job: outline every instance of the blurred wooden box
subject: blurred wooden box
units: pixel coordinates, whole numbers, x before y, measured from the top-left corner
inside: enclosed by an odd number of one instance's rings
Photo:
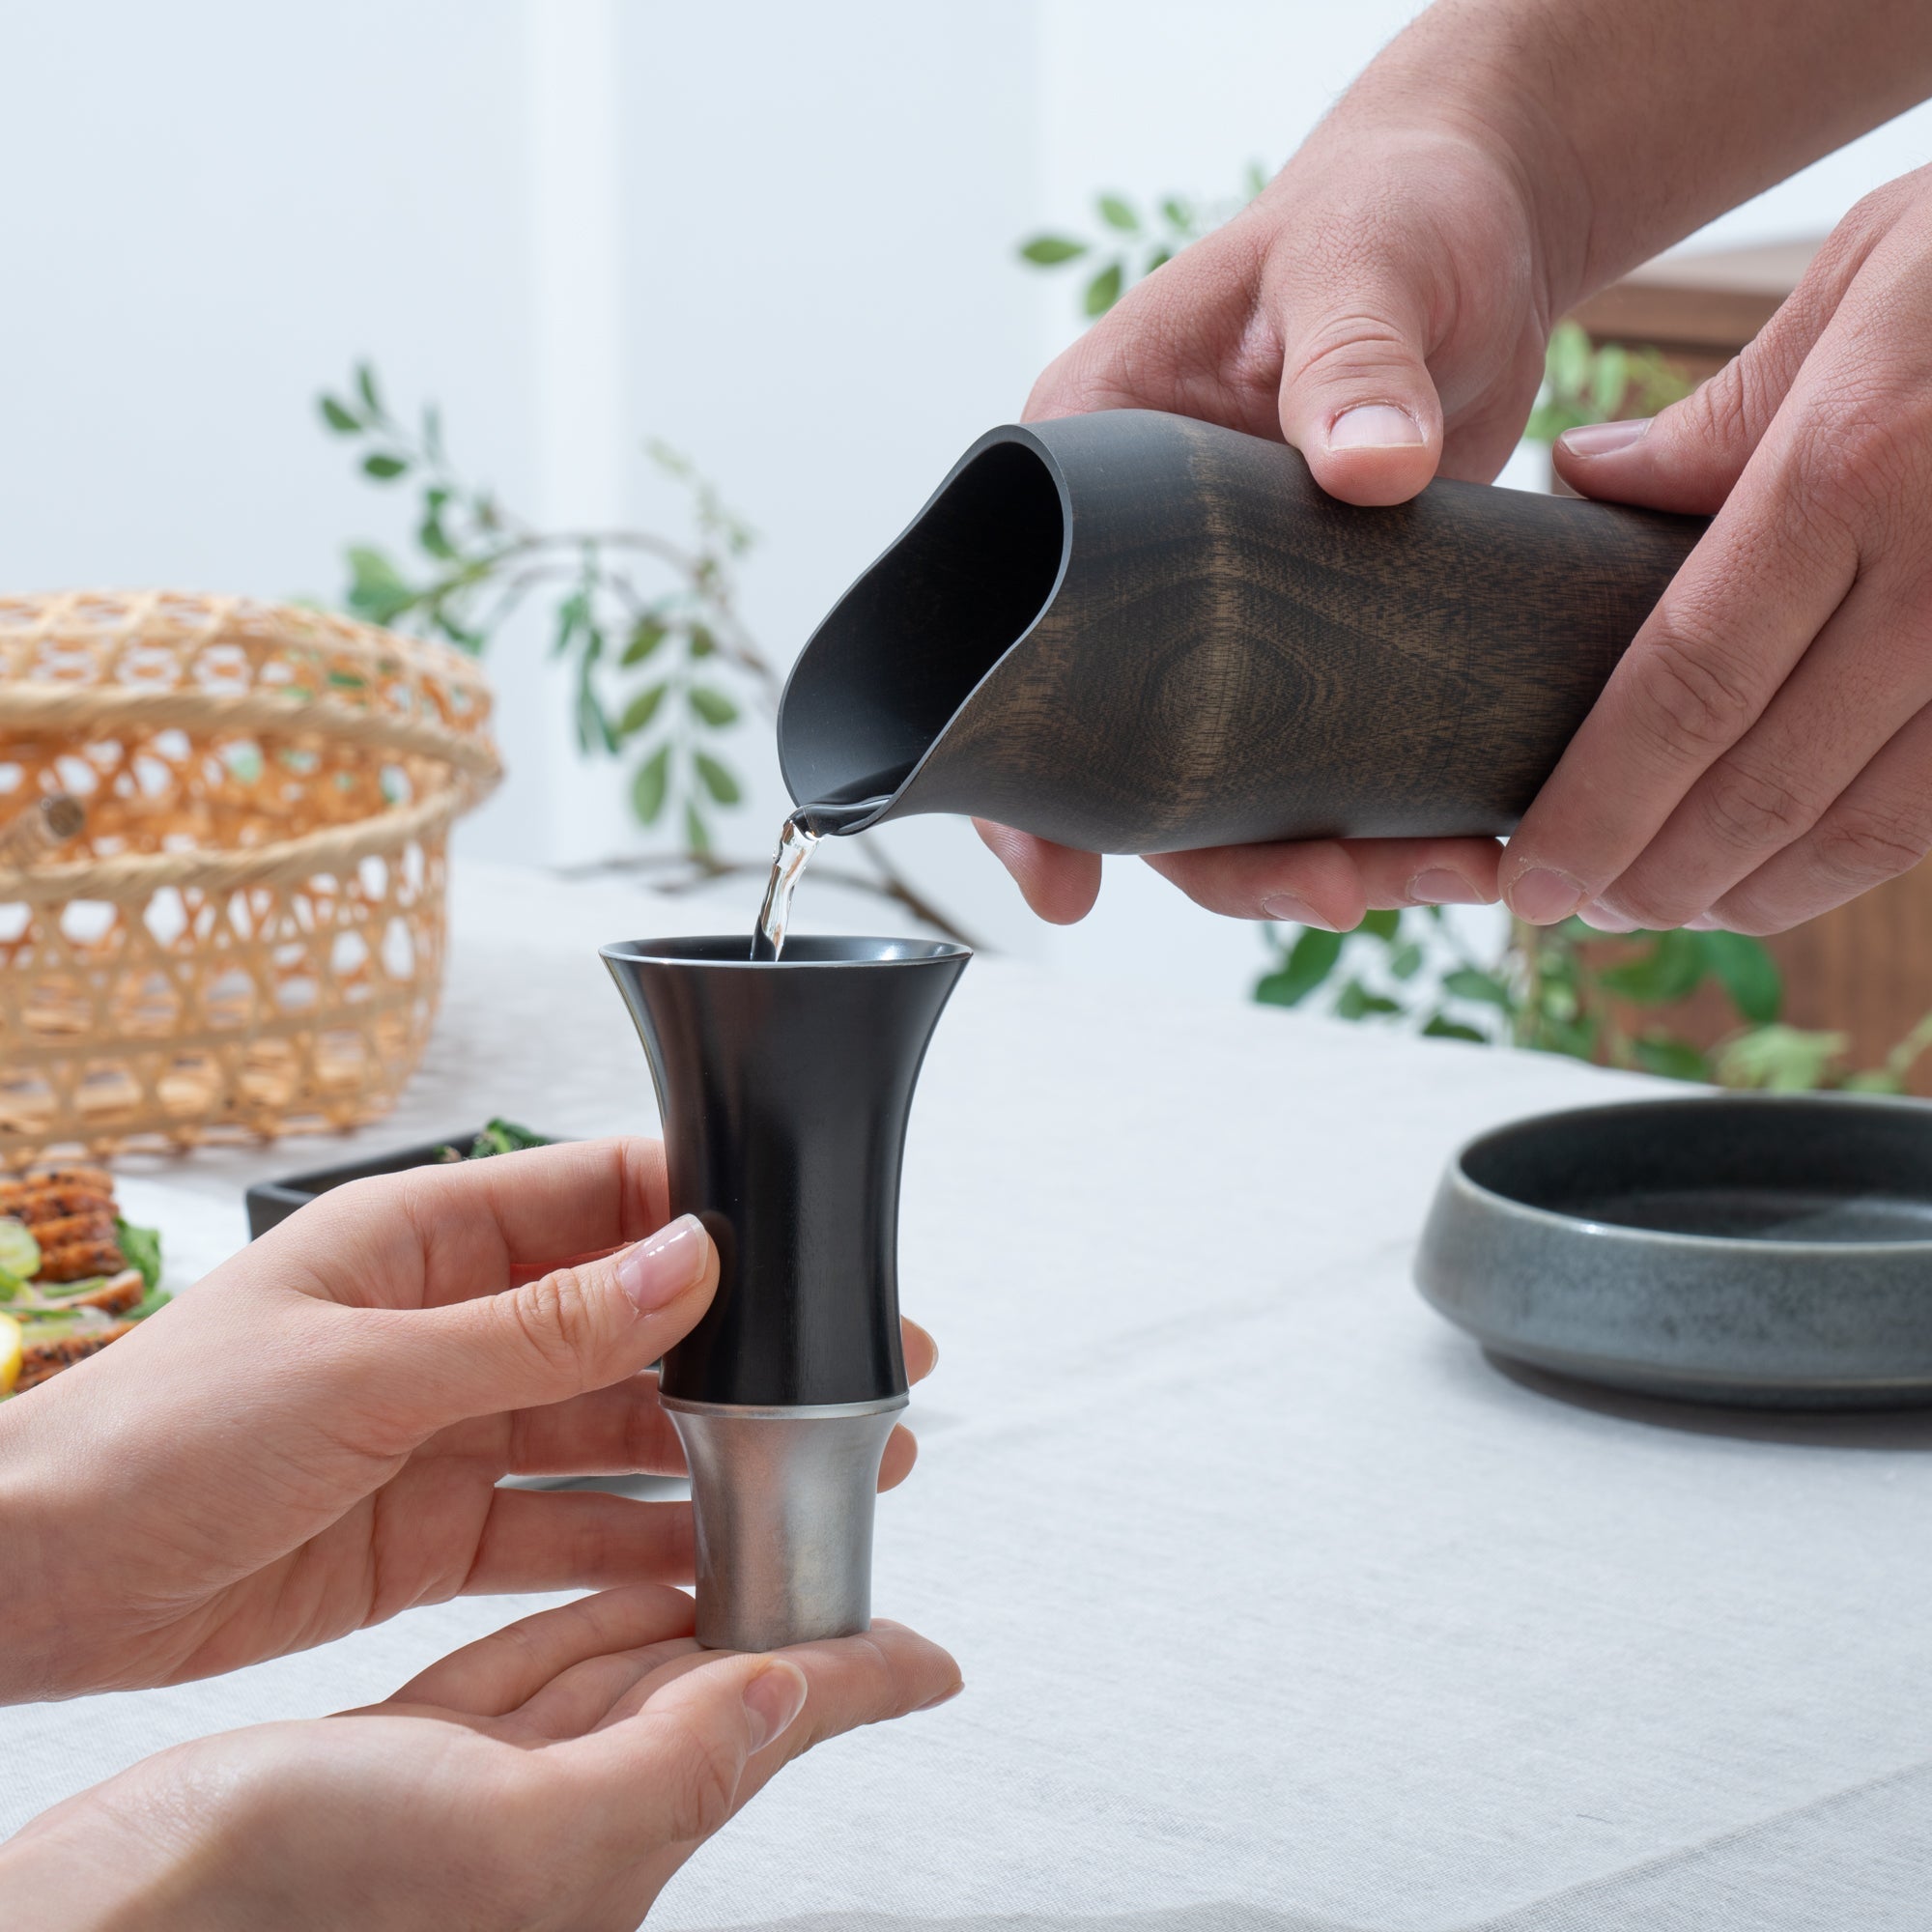
[[[1785,1020],[1796,1026],[1847,1033],[1855,1065],[1872,1066],[1932,1008],[1932,866],[1925,865],[1769,943],[1786,978]],[[1694,382],[1714,374],[1754,336],[1795,286],[1822,242],[1816,239],[1662,258],[1590,298],[1572,313],[1595,343],[1659,348]],[[1718,1002],[1698,1000],[1669,1019],[1704,1045],[1725,1029]],[[1932,1056],[1926,1057],[1911,1079],[1914,1092],[1932,1094]]]
[[[1792,242],[1657,259],[1585,301],[1572,313],[1597,344],[1612,343],[1660,349],[1694,382],[1712,375],[1751,340],[1796,285],[1822,242],[1822,237]]]

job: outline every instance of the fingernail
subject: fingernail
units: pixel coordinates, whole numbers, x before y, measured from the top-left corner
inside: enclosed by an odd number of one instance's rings
[[[930,1351],[931,1366],[936,1369],[940,1353],[935,1337],[921,1324],[908,1318],[901,1318],[904,1327],[912,1331],[924,1342]]]
[[[1541,925],[1556,923],[1576,911],[1584,898],[1583,887],[1568,875],[1554,869],[1536,868],[1523,872],[1506,895],[1512,911],[1530,923]]]
[[[1368,404],[1349,409],[1335,419],[1326,438],[1330,449],[1421,445],[1426,440],[1419,424],[1404,411],[1388,404]]]
[[[1637,929],[1635,922],[1612,911],[1598,902],[1592,901],[1586,903],[1578,909],[1577,916],[1592,929],[1609,934],[1629,933]]]
[[[1605,456],[1625,449],[1642,438],[1651,426],[1652,418],[1641,418],[1580,426],[1566,431],[1557,440],[1566,453],[1584,458]]]
[[[949,1702],[960,1694],[964,1688],[963,1680],[915,1708],[918,1713],[935,1709]]]
[[[1332,932],[1340,929],[1321,916],[1312,906],[1295,895],[1278,892],[1264,899],[1261,908],[1264,915],[1270,920],[1302,924]]]
[[[1417,875],[1408,883],[1408,896],[1417,903],[1443,905],[1487,903],[1485,896],[1467,880],[1448,868],[1429,868]]]
[[[753,1753],[784,1733],[805,1706],[808,1686],[802,1673],[792,1666],[775,1662],[750,1681],[742,1694],[751,1736],[750,1750]]]
[[[629,1250],[617,1264],[618,1282],[640,1314],[654,1312],[677,1298],[699,1279],[706,1262],[706,1236],[699,1221],[689,1213],[675,1219]]]

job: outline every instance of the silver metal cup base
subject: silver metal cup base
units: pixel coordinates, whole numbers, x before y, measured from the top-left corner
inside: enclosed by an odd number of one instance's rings
[[[827,1406],[755,1407],[664,1400],[690,1463],[696,1546],[696,1637],[707,1648],[758,1651],[862,1632],[869,1626],[873,1511],[882,1452],[906,1397],[900,1394],[877,1403]]]

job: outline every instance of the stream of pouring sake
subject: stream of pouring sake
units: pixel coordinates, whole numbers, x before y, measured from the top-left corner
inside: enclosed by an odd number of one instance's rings
[[[753,936],[750,957],[753,962],[776,962],[781,955],[794,890],[813,849],[824,836],[842,836],[870,824],[892,802],[892,791],[905,779],[904,771],[879,772],[841,793],[801,805],[784,822],[764,899]]]
[[[807,828],[802,811],[786,819],[751,945],[750,958],[754,962],[774,962],[781,956],[795,887],[820,837]]]

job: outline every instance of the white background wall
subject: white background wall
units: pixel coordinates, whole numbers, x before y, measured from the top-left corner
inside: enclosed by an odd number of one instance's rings
[[[665,2],[653,0],[67,0],[0,12],[9,102],[0,136],[11,285],[0,323],[0,587],[167,582],[279,595],[336,592],[344,540],[402,536],[401,503],[363,485],[314,418],[313,394],[368,354],[399,398],[439,398],[459,458],[534,519],[676,518],[679,507],[639,454],[651,433],[693,454],[765,536],[746,574],[747,613],[772,653],[785,658],[980,429],[1017,413],[1036,370],[1074,333],[1072,280],[1021,270],[1012,243],[1036,227],[1084,222],[1093,190],[1232,192],[1251,159],[1277,166],[1360,66],[1417,10],[1403,0],[920,0]],[[1070,933],[1037,928],[965,827],[923,820],[889,832],[904,858],[997,943],[1079,970],[1240,993],[1263,956],[1255,931],[1200,915],[1132,863],[1114,861],[1099,913]],[[530,860],[583,860],[635,845],[613,771],[581,766],[532,634],[493,662],[512,782],[464,832],[469,848]],[[1822,231],[1861,191],[1932,154],[1932,111],[1918,110],[1725,218],[1704,240],[1733,242]],[[759,781],[734,840],[764,845],[783,804],[769,751],[748,728],[735,756]]]

